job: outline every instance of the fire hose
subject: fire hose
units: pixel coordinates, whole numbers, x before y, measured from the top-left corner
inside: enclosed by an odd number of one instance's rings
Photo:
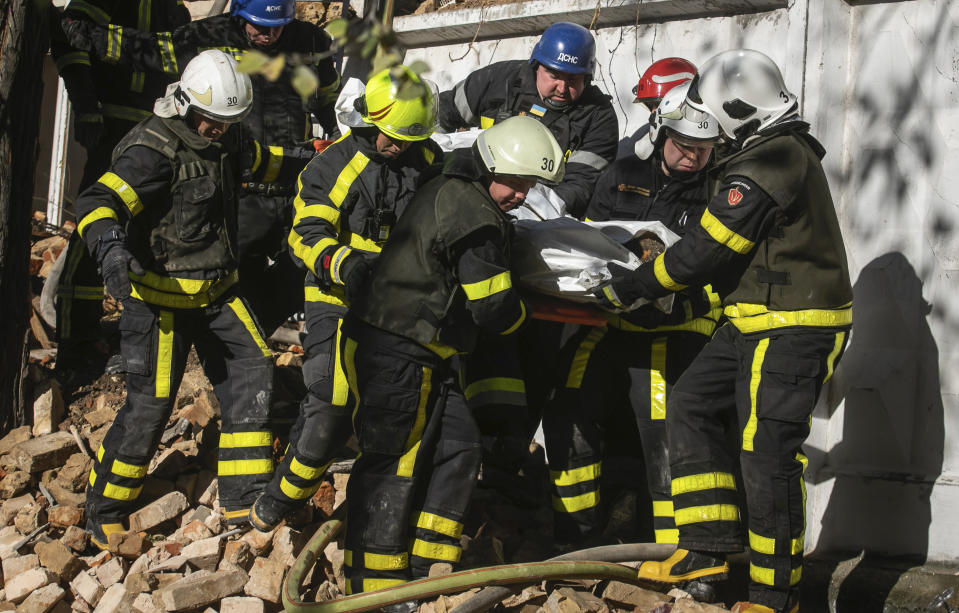
[[[342,528],[342,520],[332,518],[320,527],[298,556],[288,575],[283,587],[282,600],[286,611],[320,613],[358,613],[393,604],[434,597],[442,594],[460,592],[478,587],[497,586],[521,583],[533,583],[549,579],[611,579],[633,584],[641,584],[634,568],[609,562],[587,561],[583,556],[604,555],[624,561],[637,559],[637,554],[643,554],[642,559],[665,559],[675,549],[675,545],[656,545],[646,544],[603,547],[573,553],[551,561],[501,565],[474,569],[420,580],[323,602],[306,602],[301,599],[301,586],[307,574],[314,565],[321,553]],[[481,605],[484,609],[511,593],[509,589],[496,593],[497,598],[490,603]],[[487,594],[483,601],[495,595],[489,590],[485,590],[476,596]],[[481,610],[470,606],[469,611]],[[469,602],[456,609],[463,609]]]

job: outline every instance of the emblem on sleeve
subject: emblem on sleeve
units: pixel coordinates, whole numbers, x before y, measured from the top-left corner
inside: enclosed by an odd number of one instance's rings
[[[730,206],[735,206],[739,204],[743,197],[743,193],[737,188],[731,188],[728,193],[727,199]]]

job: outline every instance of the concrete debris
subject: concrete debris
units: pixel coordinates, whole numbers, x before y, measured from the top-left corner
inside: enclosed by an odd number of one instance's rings
[[[63,396],[59,384],[52,378],[46,382],[33,404],[33,428],[31,433],[35,436],[39,436],[53,433],[63,417],[65,412]]]
[[[131,514],[130,519],[130,529],[134,531],[147,531],[165,522],[173,519],[188,508],[188,502],[185,495],[180,492],[170,492],[169,494]]]
[[[47,613],[53,609],[62,600],[66,594],[65,590],[55,583],[51,583],[40,588],[32,592],[17,608],[17,613]]]
[[[69,432],[55,432],[25,441],[14,446],[10,453],[14,462],[22,470],[32,475],[64,464],[70,456],[78,451],[77,443]]]
[[[244,593],[273,603],[280,603],[282,584],[286,568],[283,564],[262,558],[257,558],[254,562],[249,574],[249,579],[244,588]]]
[[[70,583],[70,590],[76,597],[80,598],[91,607],[95,607],[99,602],[105,592],[104,588],[93,573],[87,572],[80,572]]]
[[[264,613],[264,602],[258,598],[252,597],[234,597],[223,598],[220,604],[219,613]]]
[[[223,572],[213,572],[200,570],[185,577],[157,591],[156,596],[158,600],[164,606],[167,611],[185,611],[209,605],[225,597],[234,595],[242,591],[248,580],[247,574],[239,570],[234,570]]]
[[[55,583],[55,577],[47,570],[43,568],[34,568],[20,573],[9,580],[5,580],[5,599],[11,602],[18,603],[27,597],[31,592],[51,583]]]

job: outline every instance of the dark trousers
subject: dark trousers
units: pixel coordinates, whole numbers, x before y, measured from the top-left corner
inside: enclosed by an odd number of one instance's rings
[[[741,467],[748,514],[748,535],[750,550],[750,600],[780,610],[794,596],[801,578],[805,523],[805,489],[802,475],[807,461],[800,448],[809,433],[811,414],[822,387],[841,358],[849,330],[829,328],[793,328],[785,332],[742,334],[730,323],[721,328],[679,380],[670,397],[667,418],[672,494],[681,548],[715,552],[741,551],[743,538],[734,468],[737,457]],[[730,422],[738,424],[741,446],[734,454],[727,444],[726,429]]]
[[[542,417],[550,472],[555,535],[560,541],[574,542],[600,535],[606,512],[601,499],[602,469],[609,441],[622,439],[636,430],[623,427],[625,419],[633,420],[641,441],[643,462],[652,505],[652,521],[656,542],[675,543],[678,537],[673,517],[666,444],[666,406],[673,386],[709,339],[706,335],[692,332],[627,332],[614,329],[584,328],[572,337],[563,352],[564,378],[557,386],[555,396]]]
[[[126,300],[119,324],[121,335],[121,353],[125,363],[127,395],[125,403],[104,439],[91,472],[86,504],[87,517],[95,521],[120,520],[130,512],[140,493],[149,465],[172,410],[191,346],[195,346],[206,375],[212,383],[222,411],[222,425],[219,443],[218,480],[220,502],[228,522],[244,521],[250,505],[272,476],[272,435],[268,427],[272,385],[272,356],[259,327],[242,298],[229,295],[208,307],[195,309],[167,309],[132,299]]]
[[[351,412],[354,404],[343,367],[340,353],[341,323],[346,311],[344,307],[321,302],[306,302],[307,335],[304,344],[306,358],[303,367],[304,381],[307,387],[307,395],[301,403],[299,416],[291,432],[289,448],[265,492],[272,502],[286,513],[304,505],[319,487],[324,473],[352,434]]]
[[[358,402],[353,421],[361,452],[353,468],[347,488],[348,507],[345,560],[348,593],[375,590],[426,576],[434,563],[458,563],[462,552],[460,544],[463,521],[476,480],[480,459],[479,431],[468,408],[450,360],[443,360],[418,343],[369,327],[346,316],[344,353],[347,375]]]

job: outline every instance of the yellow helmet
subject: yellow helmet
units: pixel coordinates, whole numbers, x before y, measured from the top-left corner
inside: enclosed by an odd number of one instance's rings
[[[370,77],[366,85],[364,95],[363,121],[376,126],[381,132],[394,139],[406,141],[420,141],[429,138],[433,132],[436,120],[436,96],[431,85],[405,66],[400,65],[391,69],[386,69]],[[426,86],[422,95],[408,99],[402,99],[397,95],[402,80],[392,78],[391,71],[398,68],[402,70],[410,81]]]

